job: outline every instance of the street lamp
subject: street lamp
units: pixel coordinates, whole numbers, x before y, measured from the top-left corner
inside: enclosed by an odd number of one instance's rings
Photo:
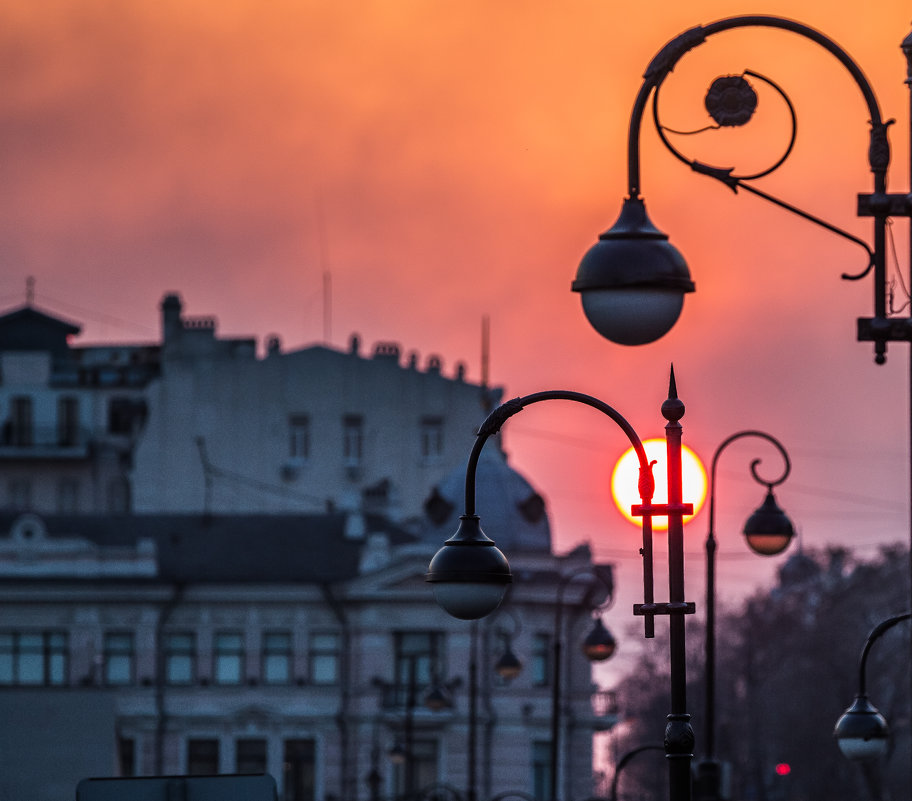
[[[784,470],[777,480],[767,481],[756,472],[761,460],[755,458],[750,465],[752,478],[767,489],[765,500],[744,525],[744,534],[749,546],[759,555],[776,555],[787,547],[794,533],[791,522],[775,501],[772,488],[784,482],[790,472],[791,464],[786,450],[776,438],[762,431],[746,430],[731,435],[718,446],[711,460],[709,517],[707,538],[705,543],[706,557],[706,624],[705,647],[705,724],[706,728],[704,758],[696,766],[696,796],[699,801],[717,801],[721,796],[721,768],[715,757],[715,565],[716,561],[715,512],[716,475],[719,458],[729,445],[744,438],[759,438],[768,441],[777,448],[784,462]]]
[[[867,659],[874,642],[893,626],[912,617],[908,612],[887,618],[876,625],[869,635],[862,650],[859,666],[859,690],[853,702],[839,718],[834,729],[834,735],[841,751],[848,758],[858,762],[873,798],[881,797],[880,777],[875,762],[887,752],[889,729],[886,719],[868,700],[866,686],[866,667]]]
[[[875,641],[893,626],[912,617],[912,613],[903,613],[889,618],[879,623],[870,633],[863,648],[859,665],[859,690],[853,702],[846,710],[836,723],[834,734],[840,749],[845,756],[855,761],[864,762],[878,758],[886,752],[889,730],[886,720],[868,700],[866,686],[866,664],[869,653]]]
[[[593,566],[579,569],[561,577],[558,584],[555,606],[552,677],[550,764],[550,797],[552,801],[558,799],[558,777],[560,760],[561,704],[561,688],[564,595],[567,587],[573,580],[584,574],[590,574],[603,583],[609,593],[613,593],[613,586],[597,567]],[[611,657],[616,649],[616,641],[604,626],[601,617],[597,615],[592,629],[582,643],[582,652],[591,661],[602,661]]]
[[[754,15],[728,18],[684,31],[665,45],[648,66],[632,112],[628,137],[628,193],[617,221],[582,258],[572,289],[581,294],[584,311],[595,329],[614,342],[631,345],[651,343],[669,331],[676,321],[686,294],[695,290],[685,259],[649,219],[640,190],[639,136],[643,117],[650,98],[657,132],[666,149],[696,172],[713,177],[735,191],[741,188],[854,242],[866,250],[867,264],[859,275],[842,275],[847,280],[858,280],[874,270],[874,317],[858,320],[858,339],[875,342],[875,361],[884,363],[887,341],[912,341],[912,318],[887,318],[886,229],[888,217],[912,217],[912,201],[907,193],[886,193],[886,174],[890,158],[887,131],[874,92],[860,68],[842,48],[820,32],[792,20],[771,16]],[[795,140],[796,120],[793,105],[779,86],[758,73],[747,71],[742,75],[717,78],[708,90],[705,106],[718,127],[737,127],[750,121],[758,98],[746,75],[763,82],[779,93],[789,107],[793,133],[784,154],[768,169],[745,175],[687,158],[670,143],[659,120],[658,101],[660,87],[682,57],[715,34],[744,27],[782,28],[810,39],[834,55],[851,74],[866,101],[871,128],[868,158],[874,178],[873,193],[858,195],[858,214],[874,218],[874,249],[863,240],[755,187],[751,182],[773,172],[788,158]],[[908,74],[912,81],[912,33],[902,44],[908,63]]]
[[[523,667],[522,663],[513,650],[512,645],[514,638],[518,637],[521,630],[521,623],[519,618],[513,610],[508,607],[500,606],[499,611],[507,610],[514,627],[509,631],[498,628],[497,633],[503,640],[504,648],[503,654],[499,657],[494,666],[494,671],[504,682],[509,683],[520,675]]]
[[[685,615],[694,613],[694,605],[684,600],[683,515],[692,514],[693,505],[682,501],[681,428],[684,405],[678,398],[672,369],[668,398],[663,402],[661,412],[666,421],[668,503],[652,504],[655,482],[640,438],[626,419],[610,406],[590,395],[562,390],[541,392],[509,401],[493,411],[480,427],[468,461],[466,475],[465,508],[456,534],[447,541],[430,562],[425,579],[432,584],[437,601],[449,614],[462,619],[477,619],[490,613],[497,607],[512,579],[508,561],[481,529],[475,510],[475,474],[480,453],[487,439],[498,431],[508,419],[532,404],[548,400],[567,400],[587,405],[608,416],[622,429],[636,452],[640,467],[639,492],[642,503],[632,507],[633,515],[642,516],[644,603],[635,605],[633,613],[644,617],[645,637],[654,637],[654,615],[668,615],[670,626],[670,678],[671,712],[668,716],[664,739],[669,768],[669,785],[671,801],[689,801],[691,794],[690,766],[693,754],[693,732],[686,708]],[[668,542],[669,602],[655,603],[653,590],[652,519],[654,515],[668,516]]]

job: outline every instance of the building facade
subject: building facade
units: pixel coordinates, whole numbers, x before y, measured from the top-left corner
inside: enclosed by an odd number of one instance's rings
[[[274,338],[259,357],[254,339],[219,339],[214,319],[185,317],[179,297],[163,299],[161,342],[142,345],[76,346],[77,325],[27,306],[0,316],[0,710],[8,724],[0,742],[6,767],[0,779],[0,798],[64,801],[83,777],[269,772],[276,778],[283,801],[375,801],[437,791],[486,801],[507,792],[550,801],[554,644],[566,642],[558,696],[562,746],[557,767],[560,798],[579,801],[592,795],[592,735],[614,723],[578,647],[591,624],[590,610],[611,596],[610,566],[595,567],[585,547],[563,556],[553,555],[546,503],[491,439],[478,464],[476,502],[486,530],[508,555],[518,580],[500,612],[477,625],[451,619],[437,607],[423,577],[431,556],[458,527],[467,458],[476,428],[501,392],[467,382],[461,365],[448,377],[438,357],[405,356],[394,344],[381,344],[365,357],[355,336],[346,352],[318,346],[284,354]],[[516,679],[499,679],[492,668],[508,647],[524,664]],[[564,596],[561,633],[554,602]]]
[[[477,743],[474,772],[478,799],[512,790],[546,801],[549,784],[555,592],[561,575],[587,569],[592,562],[584,549],[559,558],[542,551],[518,551],[509,558],[521,579],[499,615],[475,625],[450,618],[434,605],[423,576],[434,547],[376,518],[339,513],[311,517],[93,516],[43,518],[29,513],[0,521],[0,703],[9,722],[28,715],[26,729],[78,735],[87,760],[71,769],[102,770],[100,775],[150,775],[267,772],[276,777],[284,801],[402,797],[443,784],[463,795],[469,786],[469,739]],[[613,719],[593,712],[590,668],[578,648],[569,647],[561,687],[563,746],[560,767],[563,798],[582,799],[592,794],[592,731],[609,726]],[[8,741],[0,792],[16,798],[25,786],[34,801],[57,798],[62,779],[48,751],[41,757]],[[565,599],[566,643],[580,642],[588,630],[591,583],[572,583]],[[520,675],[507,683],[492,670],[508,645],[524,664]],[[433,711],[424,703],[432,689],[444,699]],[[474,712],[470,707],[470,675],[477,675]],[[41,689],[44,706],[25,703]],[[396,764],[396,752],[410,756]]]
[[[378,343],[367,356],[354,335],[346,352],[318,345],[284,353],[274,336],[260,358],[253,338],[219,338],[214,317],[185,317],[181,298],[169,293],[161,302],[161,341],[153,344],[73,346],[79,326],[26,305],[0,317],[0,508],[49,514],[160,513],[202,514],[311,513],[335,509],[378,511],[397,521],[417,517],[432,485],[465,459],[465,444],[501,392],[465,381],[465,366],[457,365],[451,376],[445,375],[441,358],[430,355],[422,366],[416,353],[404,354],[397,343]]]

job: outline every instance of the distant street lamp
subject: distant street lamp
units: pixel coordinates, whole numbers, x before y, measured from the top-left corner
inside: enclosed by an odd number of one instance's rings
[[[853,702],[838,720],[834,729],[834,735],[843,754],[850,759],[859,763],[873,798],[879,799],[882,795],[880,778],[876,763],[887,751],[889,729],[886,719],[868,700],[866,685],[866,665],[868,656],[873,645],[884,633],[899,623],[912,618],[912,613],[907,612],[885,619],[875,626],[869,635],[863,648],[859,664],[859,690]]]
[[[583,257],[571,289],[581,293],[583,309],[595,330],[616,343],[632,345],[655,341],[672,328],[682,308],[684,295],[695,290],[685,258],[649,220],[641,193],[639,144],[641,124],[651,96],[655,129],[669,152],[696,172],[717,179],[737,193],[740,188],[859,245],[865,252],[865,266],[858,274],[842,274],[845,280],[860,280],[872,272],[874,317],[857,319],[857,340],[874,342],[875,363],[884,364],[888,342],[912,342],[912,313],[904,317],[892,307],[891,283],[887,279],[887,225],[890,217],[912,218],[912,193],[886,191],[886,177],[891,159],[887,131],[890,122],[883,119],[875,93],[859,65],[834,41],[812,28],[795,21],[774,16],[754,15],[726,18],[682,32],[661,48],[647,67],[630,118],[627,152],[628,193],[617,221]],[[873,218],[873,245],[754,186],[752,182],[775,171],[789,157],[796,138],[796,114],[790,99],[774,81],[748,69],[741,75],[715,78],[705,97],[706,108],[718,128],[743,126],[752,118],[758,98],[747,77],[761,82],[779,94],[787,106],[791,119],[791,138],[782,156],[766,169],[750,174],[736,174],[734,169],[709,165],[683,155],[671,144],[659,117],[658,99],[661,86],[683,56],[714,35],[741,28],[769,28],[785,30],[811,40],[834,56],[850,75],[863,97],[871,130],[867,158],[873,177],[873,192],[858,194],[857,215]],[[912,92],[912,33],[900,43],[907,62],[906,84]],[[910,571],[912,575],[912,487],[910,483]],[[912,395],[910,391],[909,458],[912,463]],[[912,388],[912,350],[910,346],[910,384]]]
[[[618,795],[618,785],[621,773],[631,760],[640,754],[650,750],[660,751],[664,751],[664,746],[660,745],[644,745],[633,749],[622,756],[618,761],[613,776],[609,794],[608,801],[617,801]]]
[[[503,654],[499,657],[494,666],[495,673],[505,682],[510,682],[519,676],[523,667],[522,663],[513,650],[512,644],[514,639],[519,636],[522,627],[519,617],[510,607],[501,605],[498,611],[507,611],[509,617],[513,622],[513,627],[509,632],[498,627],[497,634],[503,638],[504,648]]]
[[[720,764],[715,759],[715,569],[716,560],[715,513],[716,474],[719,458],[729,445],[744,438],[758,438],[766,440],[777,448],[784,461],[784,470],[775,481],[767,481],[758,474],[757,468],[761,460],[756,459],[751,462],[750,469],[753,479],[767,488],[766,497],[761,506],[753,513],[744,526],[744,534],[750,548],[760,555],[776,555],[787,548],[794,533],[792,523],[779,507],[773,494],[773,488],[784,482],[790,472],[791,464],[786,450],[776,438],[762,431],[746,430],[731,435],[718,446],[712,458],[710,474],[710,497],[708,531],[705,544],[706,556],[706,624],[705,647],[705,743],[704,758],[696,764],[695,793],[696,801],[717,801],[722,797]]]
[[[431,560],[426,577],[433,587],[438,604],[453,617],[471,620],[486,616],[497,607],[513,578],[507,559],[482,530],[475,509],[475,475],[481,451],[488,438],[499,431],[507,420],[531,404],[548,400],[565,400],[585,404],[607,415],[623,430],[637,454],[640,468],[639,492],[642,503],[633,507],[633,515],[642,516],[644,589],[644,603],[634,606],[634,614],[644,616],[646,638],[654,636],[654,615],[668,615],[670,623],[670,660],[671,712],[668,716],[664,739],[669,768],[669,785],[671,801],[691,801],[690,765],[693,754],[693,732],[686,708],[685,615],[694,613],[694,605],[684,599],[683,516],[693,513],[693,505],[682,501],[681,437],[684,405],[678,398],[672,370],[668,397],[661,406],[666,422],[668,503],[652,504],[655,482],[640,438],[626,419],[610,406],[590,395],[562,390],[541,392],[509,401],[493,411],[480,427],[468,461],[466,474],[465,509],[456,532]],[[652,516],[668,516],[668,537],[669,603],[656,603],[653,596]]]
[[[879,623],[870,633],[863,648],[859,665],[859,690],[853,702],[846,710],[836,723],[834,734],[840,749],[845,756],[852,760],[861,762],[877,759],[886,753],[889,730],[886,720],[868,700],[866,685],[866,664],[869,653],[874,643],[888,630],[899,623],[912,618],[912,613],[907,612],[889,618]]]
[[[599,571],[596,565],[579,569],[560,578],[556,594],[552,668],[551,731],[550,754],[550,797],[553,801],[559,798],[558,787],[560,756],[561,713],[563,622],[564,596],[567,586],[575,579],[584,574],[588,574],[602,582],[609,593],[613,592],[613,588]],[[596,615],[592,629],[582,643],[583,654],[592,662],[605,660],[611,657],[616,649],[616,641],[604,626],[601,617]]]

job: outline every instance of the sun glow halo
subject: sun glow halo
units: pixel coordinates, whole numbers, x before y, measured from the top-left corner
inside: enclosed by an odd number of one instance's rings
[[[639,465],[634,449],[630,447],[617,461],[611,477],[611,491],[616,505],[625,518],[639,527],[642,519],[631,514],[631,506],[641,503],[638,489]],[[705,501],[707,490],[707,475],[701,460],[689,447],[682,445],[682,467],[683,501],[693,504],[695,515],[699,511]],[[656,460],[653,470],[656,487],[653,501],[658,504],[667,502],[666,442],[663,438],[644,440],[643,445],[649,462]],[[655,516],[653,520],[653,530],[665,530],[668,526],[668,518]],[[693,515],[684,517],[684,523],[689,522]]]

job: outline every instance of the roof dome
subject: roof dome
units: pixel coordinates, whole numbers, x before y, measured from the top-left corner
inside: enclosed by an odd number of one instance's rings
[[[479,516],[483,530],[503,550],[551,551],[550,527],[545,501],[524,477],[507,463],[506,455],[493,443],[481,451],[476,472],[476,512]],[[455,533],[459,517],[464,511],[465,487],[465,466],[451,472],[434,488],[424,504],[425,513],[419,534],[423,541],[439,545]]]

